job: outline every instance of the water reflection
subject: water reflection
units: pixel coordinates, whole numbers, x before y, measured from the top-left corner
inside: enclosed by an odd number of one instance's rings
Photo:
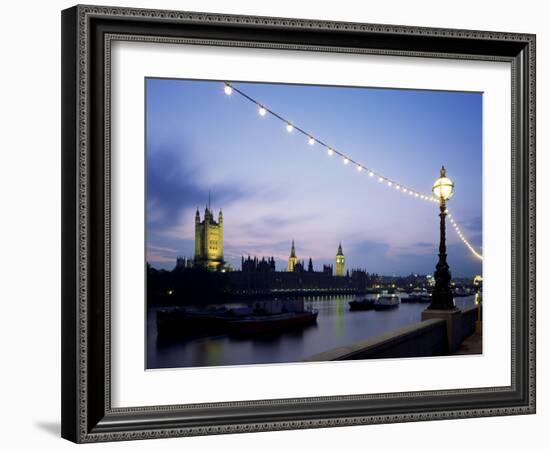
[[[147,368],[154,368],[215,366],[290,362],[299,361],[318,353],[340,346],[359,341],[420,321],[422,311],[426,308],[426,304],[401,304],[398,308],[385,311],[350,311],[348,303],[355,297],[348,295],[343,296],[321,297],[307,299],[307,305],[319,310],[317,324],[302,329],[271,335],[259,336],[248,338],[224,335],[189,338],[161,341],[156,334],[156,308],[150,309],[148,315]],[[455,298],[457,307],[463,308],[475,305],[474,296]]]

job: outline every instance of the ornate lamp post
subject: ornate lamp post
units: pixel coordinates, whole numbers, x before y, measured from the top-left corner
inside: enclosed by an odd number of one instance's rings
[[[446,202],[453,196],[454,184],[446,175],[445,169],[442,165],[440,176],[435,182],[432,189],[434,196],[439,199],[440,207],[440,235],[439,258],[434,275],[435,281],[435,286],[432,293],[432,300],[428,309],[435,310],[452,310],[456,309],[453,296],[450,285],[451,275],[447,262],[446,245],[446,231],[445,227],[446,211]]]

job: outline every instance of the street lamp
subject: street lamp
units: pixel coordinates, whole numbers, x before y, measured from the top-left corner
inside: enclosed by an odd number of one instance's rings
[[[438,200],[439,198],[441,206],[445,206],[445,202],[451,198],[454,192],[454,184],[446,175],[446,171],[443,165],[440,172],[440,178],[437,179],[432,189],[434,195]]]
[[[432,190],[435,197],[439,200],[440,208],[440,234],[439,259],[434,274],[435,282],[435,286],[432,292],[432,298],[431,303],[428,309],[437,310],[451,310],[456,309],[453,296],[450,285],[451,275],[447,262],[445,229],[446,209],[446,202],[453,196],[454,184],[446,175],[445,168],[442,166],[439,177],[434,184]]]

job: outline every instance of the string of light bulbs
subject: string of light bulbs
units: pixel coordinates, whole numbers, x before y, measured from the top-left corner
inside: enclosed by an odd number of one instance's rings
[[[357,171],[366,173],[368,177],[376,180],[381,184],[410,197],[424,201],[439,203],[439,200],[431,195],[427,195],[417,190],[389,178],[353,159],[349,156],[326,143],[297,125],[274,111],[228,82],[224,82],[224,93],[229,96],[235,92],[243,98],[256,105],[258,109],[258,114],[262,117],[269,115],[273,116],[284,124],[287,132],[290,133],[296,132],[304,136],[309,146],[324,148],[329,156],[338,155],[342,160],[344,165],[350,165],[355,166]],[[482,255],[476,251],[463,234],[454,218],[447,209],[448,216],[454,229],[461,240],[474,256],[483,261]]]
[[[455,220],[452,214],[447,210],[447,216],[450,220],[451,224],[458,236],[461,240],[474,256],[480,260],[483,260],[483,256],[475,250],[473,246],[472,246],[463,234],[459,226]]]

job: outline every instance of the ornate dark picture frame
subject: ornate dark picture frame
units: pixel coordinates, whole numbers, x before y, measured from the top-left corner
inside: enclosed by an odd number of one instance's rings
[[[88,442],[336,426],[535,413],[535,35],[523,34],[242,16],[91,6],[76,6],[62,12],[62,436],[74,442]],[[110,46],[114,40],[138,40],[146,42],[187,43],[232,46],[444,58],[507,61],[512,67],[512,205],[512,323],[511,386],[502,387],[344,396],[311,397],[225,403],[119,408],[111,407],[110,351]]]

